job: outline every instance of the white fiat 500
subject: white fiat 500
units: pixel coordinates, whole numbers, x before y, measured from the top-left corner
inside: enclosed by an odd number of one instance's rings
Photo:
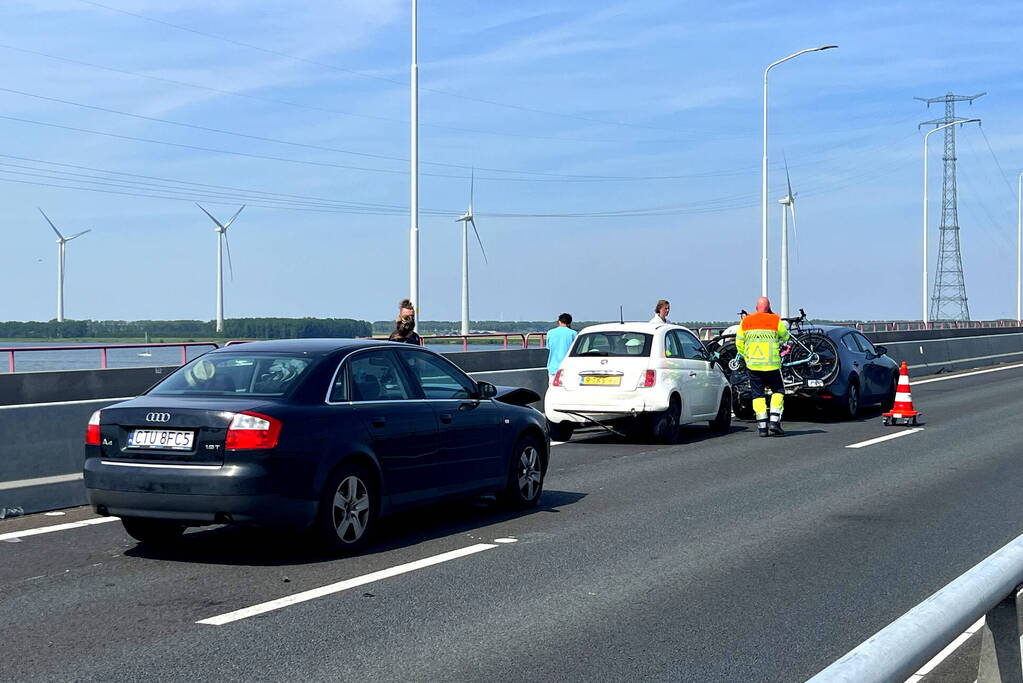
[[[567,440],[576,426],[591,424],[613,424],[639,435],[645,434],[670,443],[677,438],[680,425],[709,420],[712,430],[727,431],[731,421],[731,400],[728,380],[698,338],[687,328],[670,324],[637,323],[614,323],[591,326],[582,330],[551,381],[545,396],[545,411],[552,439]]]

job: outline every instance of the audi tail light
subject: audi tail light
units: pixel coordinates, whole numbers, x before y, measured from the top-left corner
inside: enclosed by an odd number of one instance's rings
[[[263,450],[276,448],[282,425],[280,421],[272,417],[254,412],[241,412],[235,414],[228,428],[225,446],[225,450],[249,450],[258,449]]]
[[[649,388],[655,386],[656,380],[656,371],[652,369],[647,369],[644,374],[640,379],[637,388]]]
[[[559,369],[555,374],[552,381],[552,386],[557,387],[563,386],[562,381],[562,376],[563,370]]]
[[[86,437],[86,445],[91,445],[98,446],[101,444],[100,429],[100,423],[101,411],[96,409],[92,414],[87,424]]]

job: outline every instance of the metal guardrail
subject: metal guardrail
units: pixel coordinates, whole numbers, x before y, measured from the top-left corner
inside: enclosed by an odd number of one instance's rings
[[[1019,322],[1014,320],[996,320],[992,321],[948,321],[925,323],[921,321],[879,321],[857,322],[830,322],[831,325],[851,327],[865,333],[880,332],[937,330],[954,329],[979,329],[1016,327],[1020,326]],[[698,335],[701,340],[709,340],[723,332],[726,327],[720,326],[699,327]]]
[[[834,323],[836,324],[854,326],[861,332],[919,331],[923,330],[968,329],[1001,328],[1019,326],[1019,322],[1014,320],[994,320],[992,321],[944,321],[925,323],[921,321],[875,321],[855,323]]]
[[[1023,666],[1021,662],[1018,594],[1023,582],[1023,534],[994,553],[810,679],[807,683],[864,683],[906,681],[981,617],[986,619],[982,641],[977,683],[1023,683]]]
[[[546,332],[529,332],[527,333],[481,333],[464,335],[460,334],[438,335],[421,335],[422,344],[440,340],[462,340],[462,351],[467,351],[470,340],[495,339],[503,339],[503,349],[509,349],[509,338],[517,338],[521,340],[520,348],[528,348],[532,339],[538,339],[538,348],[545,348]]]
[[[38,352],[100,350],[100,369],[108,369],[108,351],[119,349],[139,349],[177,347],[181,347],[181,365],[186,364],[188,348],[195,347],[208,347],[217,348],[217,344],[213,342],[180,342],[178,343],[148,343],[126,344],[93,344],[16,347],[0,347],[0,353],[6,354],[8,359],[8,372],[12,373],[16,372],[16,354]]]

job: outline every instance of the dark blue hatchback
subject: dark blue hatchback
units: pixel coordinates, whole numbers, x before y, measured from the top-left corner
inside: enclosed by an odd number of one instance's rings
[[[99,514],[120,516],[128,534],[145,543],[173,540],[189,526],[238,523],[313,530],[324,546],[348,552],[367,542],[380,515],[446,498],[495,493],[514,507],[534,506],[540,498],[548,463],[549,440],[543,415],[526,405],[540,398],[530,390],[501,388],[473,380],[443,356],[415,346],[386,342],[332,339],[255,342],[218,349],[188,363],[141,396],[95,412],[87,430],[85,482],[90,502]]]

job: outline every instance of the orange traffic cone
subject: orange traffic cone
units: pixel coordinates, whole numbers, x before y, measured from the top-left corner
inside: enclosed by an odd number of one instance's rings
[[[911,395],[907,361],[902,361],[899,379],[893,409],[883,414],[884,425],[891,425],[898,424],[899,419],[905,420],[905,424],[917,425],[917,416],[923,413],[914,409]]]

